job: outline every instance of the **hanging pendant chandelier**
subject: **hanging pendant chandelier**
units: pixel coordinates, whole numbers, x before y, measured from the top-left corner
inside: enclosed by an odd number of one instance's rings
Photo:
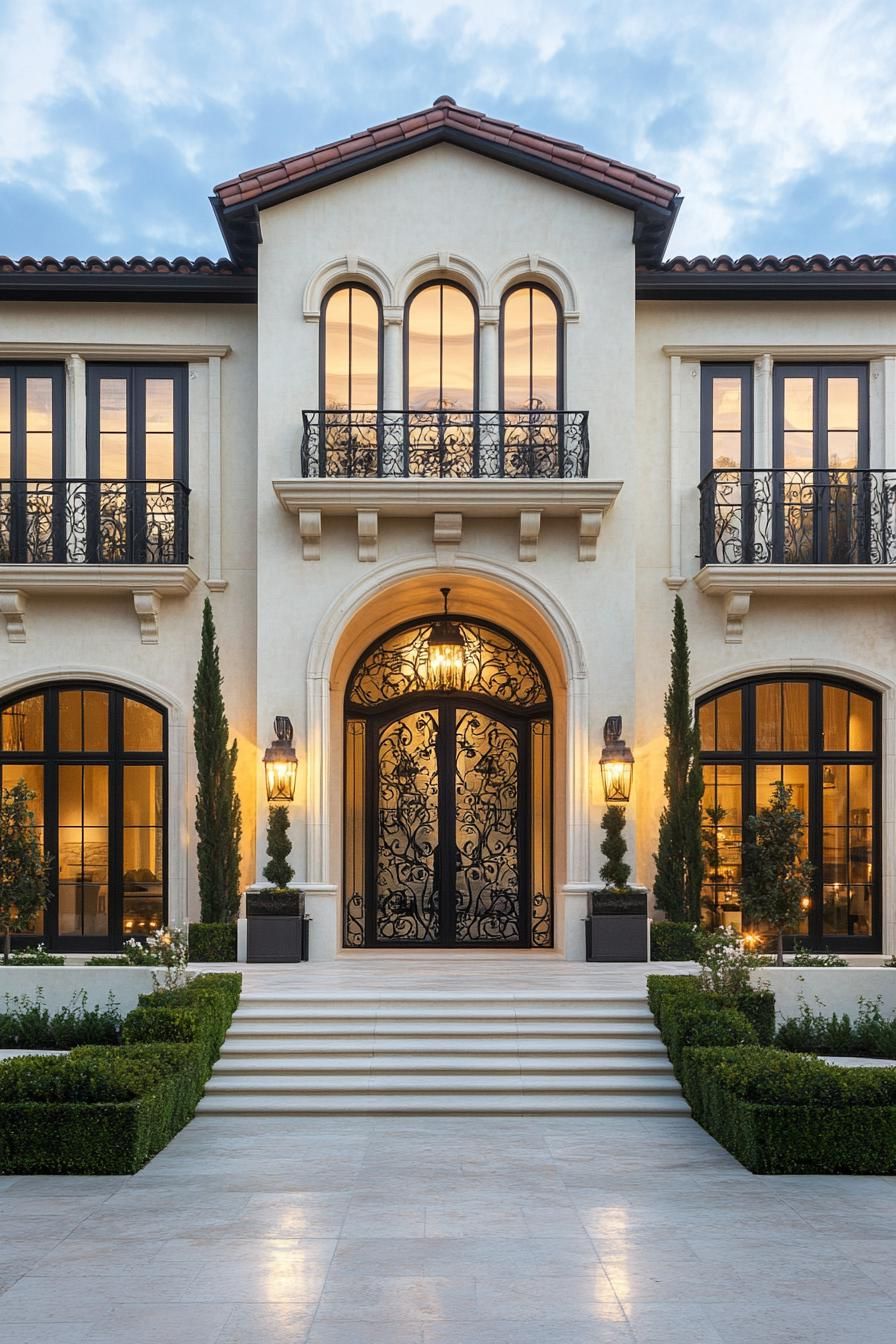
[[[436,691],[454,691],[462,689],[464,680],[464,669],[466,646],[458,624],[448,618],[448,597],[451,589],[444,586],[441,590],[444,601],[444,610],[441,618],[434,621],[428,641],[426,679],[427,688]]]

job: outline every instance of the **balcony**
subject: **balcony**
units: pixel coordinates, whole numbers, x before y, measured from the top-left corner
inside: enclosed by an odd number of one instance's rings
[[[199,578],[188,562],[188,489],[181,481],[59,480],[4,480],[0,480],[0,611],[10,643],[27,642],[26,615],[29,594],[131,595],[143,644],[158,644],[160,607],[163,596],[183,597],[194,589]]]
[[[64,480],[0,480],[0,565],[186,565],[188,560],[188,488],[178,481]]]
[[[376,563],[383,519],[430,520],[436,563],[453,563],[469,519],[515,519],[518,529],[517,560],[529,563],[537,558],[543,519],[559,518],[576,520],[579,561],[595,561],[603,519],[622,489],[622,481],[589,477],[588,413],[534,408],[522,410],[464,411],[451,409],[383,411],[305,410],[300,475],[271,482],[282,509],[297,517],[304,561],[322,560],[323,519],[353,516],[357,527],[357,559]]]
[[[304,430],[301,449],[302,474],[306,478],[393,478],[582,479],[589,474],[588,412],[533,409],[498,411],[433,410],[429,411],[373,411],[313,410],[303,412]]]
[[[835,595],[896,593],[896,472],[880,470],[757,469],[745,471],[723,469],[709,472],[700,485],[700,569],[695,581],[700,591],[725,597],[725,638],[728,643],[742,643],[744,622],[754,594],[804,596],[811,592]]]

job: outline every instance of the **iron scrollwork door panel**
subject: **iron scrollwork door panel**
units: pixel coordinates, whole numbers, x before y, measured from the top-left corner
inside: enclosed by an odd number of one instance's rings
[[[457,709],[455,727],[455,788],[454,811],[454,905],[455,939],[458,943],[520,943],[525,925],[520,908],[520,754],[518,733],[514,728],[481,710]]]
[[[441,929],[439,898],[439,775],[438,750],[439,728],[437,711],[421,709],[384,724],[378,732],[376,746],[377,831],[375,848],[376,884],[375,941],[388,943],[434,943],[439,941]]]

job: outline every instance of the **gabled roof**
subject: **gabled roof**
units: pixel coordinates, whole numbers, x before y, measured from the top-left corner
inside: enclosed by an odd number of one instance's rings
[[[631,209],[635,216],[634,238],[639,262],[660,261],[681,201],[678,187],[645,172],[591,152],[578,145],[523,128],[456,105],[453,99],[444,94],[429,108],[396,119],[310,151],[246,172],[217,186],[211,199],[232,257],[241,263],[252,263],[260,236],[258,211],[438,143],[450,143],[493,158]]]

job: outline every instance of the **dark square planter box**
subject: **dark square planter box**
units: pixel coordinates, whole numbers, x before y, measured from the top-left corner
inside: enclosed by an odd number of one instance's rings
[[[257,915],[246,920],[246,961],[308,961],[308,926],[311,921],[306,919],[297,919],[290,915]]]
[[[649,948],[646,891],[635,890],[620,892],[611,891],[592,891],[589,896],[589,915],[585,922],[586,942],[586,959],[590,962],[647,962]]]

